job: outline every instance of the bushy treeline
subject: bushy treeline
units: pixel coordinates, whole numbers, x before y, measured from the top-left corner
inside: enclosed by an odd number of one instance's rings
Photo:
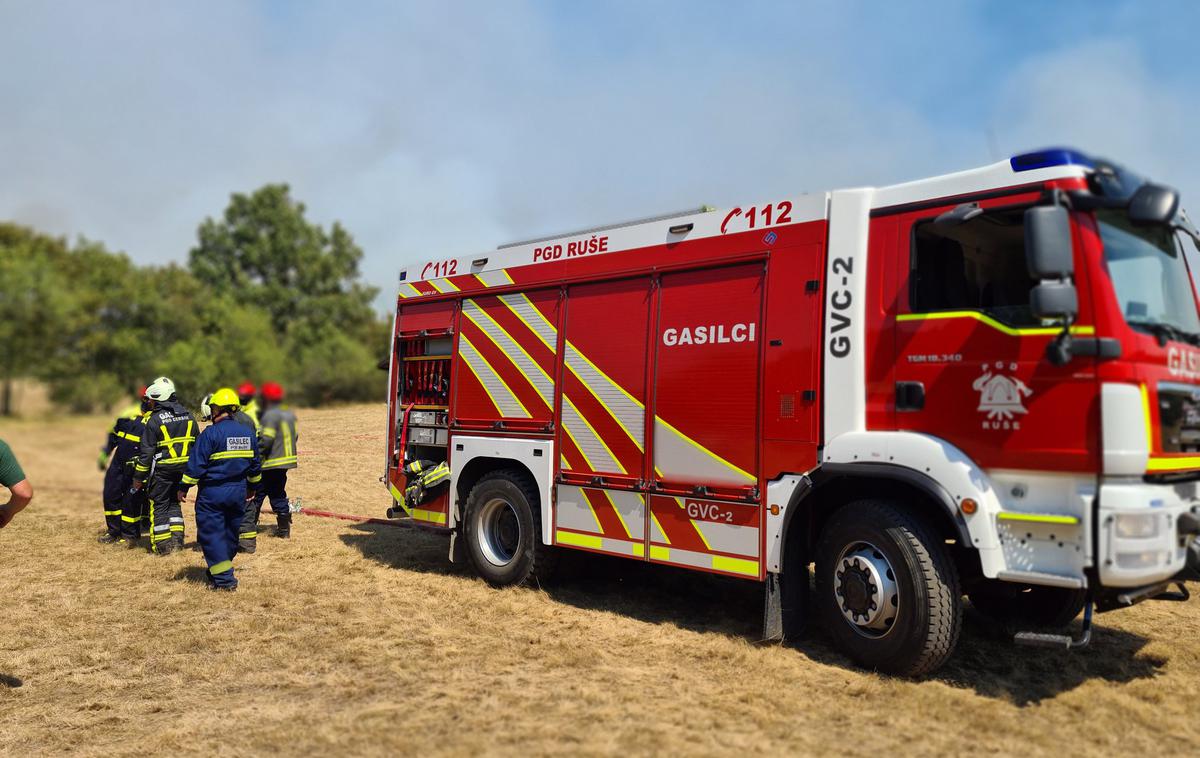
[[[137,266],[125,255],[83,238],[73,243],[18,225],[0,222],[0,413],[8,410],[8,389],[13,379],[30,378],[46,382],[56,403],[78,413],[111,406],[159,374],[173,377],[185,402],[195,405],[204,392],[242,381],[278,381],[287,385],[294,402],[308,404],[383,398],[385,381],[375,365],[388,348],[388,323],[371,309],[377,291],[360,283],[358,266],[363,253],[346,230],[335,223],[329,231],[304,220],[304,206],[291,198],[287,185],[268,185],[249,195],[234,194],[222,218],[203,221],[187,265]]]

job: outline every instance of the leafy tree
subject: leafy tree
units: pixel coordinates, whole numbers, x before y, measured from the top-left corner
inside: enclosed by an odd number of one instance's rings
[[[363,254],[349,233],[336,221],[329,232],[305,219],[305,206],[291,197],[288,184],[269,184],[248,195],[234,193],[221,220],[206,219],[198,229],[198,244],[190,251],[189,266],[196,278],[218,293],[233,295],[263,307],[269,314],[276,334],[291,338],[299,345],[313,344],[312,332],[318,325],[331,324],[344,331],[357,330],[374,319],[370,304],[378,290],[359,283],[359,265]]]

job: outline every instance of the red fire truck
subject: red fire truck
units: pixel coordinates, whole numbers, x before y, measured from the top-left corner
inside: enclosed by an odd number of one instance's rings
[[[952,654],[965,602],[1013,631],[1018,642],[1068,648],[1088,642],[1092,612],[1188,596],[1184,580],[1200,576],[1200,320],[1187,261],[1200,239],[1174,191],[1072,150],[1056,149],[1017,156],[995,165],[901,185],[790,197],[718,211],[710,208],[506,246],[474,257],[431,260],[402,271],[391,365],[386,479],[397,504],[388,514],[451,533],[451,559],[465,557],[488,583],[508,586],[548,572],[564,548],[757,580],[765,587],[764,635],[771,640],[795,633],[811,611],[841,649],[862,665],[909,676],[932,671]],[[433,466],[449,483],[405,490]],[[1074,638],[1065,629],[1083,611],[1085,622]]]

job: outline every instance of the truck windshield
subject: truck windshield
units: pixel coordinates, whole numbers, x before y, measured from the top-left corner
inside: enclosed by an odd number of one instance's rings
[[[1174,337],[1188,339],[1200,333],[1200,322],[1182,250],[1173,231],[1167,226],[1135,227],[1123,211],[1100,210],[1097,215],[1106,261],[1123,314],[1131,326],[1153,333],[1175,332]]]

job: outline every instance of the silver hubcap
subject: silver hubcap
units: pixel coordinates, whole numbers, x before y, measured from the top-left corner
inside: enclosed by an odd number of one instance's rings
[[[894,623],[900,607],[899,590],[892,567],[882,552],[869,543],[860,542],[849,545],[840,555],[835,568],[834,590],[839,608],[846,619],[861,635],[872,637],[882,637],[890,631]]]
[[[521,532],[520,523],[515,510],[509,502],[502,498],[492,498],[480,510],[476,526],[480,541],[481,552],[488,562],[501,568],[512,562],[516,555],[520,545]]]

